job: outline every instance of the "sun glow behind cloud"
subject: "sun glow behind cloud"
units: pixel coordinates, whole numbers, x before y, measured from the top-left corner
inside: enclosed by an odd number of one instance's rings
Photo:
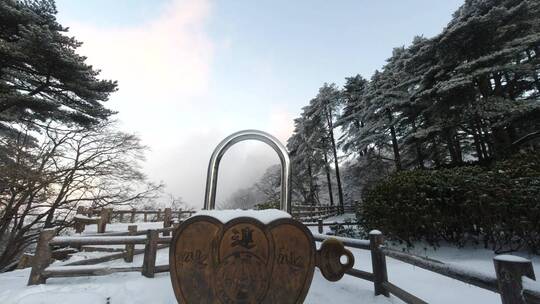
[[[285,143],[292,131],[292,115],[281,109],[276,109],[258,121],[257,125],[251,125],[252,116],[240,109],[232,113],[218,113],[211,111],[220,101],[215,97],[227,92],[217,92],[212,86],[213,81],[212,68],[216,46],[207,33],[206,24],[212,13],[212,4],[205,0],[175,0],[165,5],[158,17],[141,24],[125,26],[108,26],[74,20],[59,20],[70,28],[70,33],[84,43],[79,52],[88,57],[88,62],[102,70],[101,77],[118,80],[120,90],[111,96],[108,106],[119,113],[117,117],[125,131],[138,133],[151,150],[148,154],[145,169],[151,180],[166,182],[167,191],[182,197],[194,207],[200,207],[202,203],[207,164],[212,150],[219,141],[231,132],[247,128],[259,128],[272,133]],[[224,157],[218,190],[218,201],[223,200],[238,187],[250,185],[267,167],[277,161],[271,150],[260,144],[240,144]]]
[[[106,28],[90,24],[75,24],[70,22],[71,32],[84,43],[80,51],[87,56],[89,62],[102,70],[102,77],[119,80],[119,91],[111,97],[111,106],[120,112],[120,117],[129,129],[142,123],[151,130],[161,134],[174,130],[166,125],[171,121],[181,119],[179,114],[196,105],[197,100],[203,99],[208,89],[213,48],[212,43],[204,31],[204,24],[210,13],[210,6],[207,1],[192,0],[188,1],[175,1],[165,6],[162,15],[158,18],[137,26],[127,27]]]

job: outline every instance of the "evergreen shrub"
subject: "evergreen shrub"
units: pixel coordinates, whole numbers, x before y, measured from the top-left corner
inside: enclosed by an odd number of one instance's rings
[[[363,203],[359,207],[358,216],[364,230],[380,229],[389,237],[411,245],[417,241],[425,241],[436,246],[442,241],[461,246],[470,243],[480,244],[497,252],[527,249],[538,254],[540,247],[540,154],[519,154],[510,159],[496,163],[489,167],[472,166],[437,170],[418,170],[398,172],[364,192]]]
[[[255,205],[255,209],[257,210],[274,209],[280,209],[280,202],[278,201],[266,201],[268,202],[259,203]]]

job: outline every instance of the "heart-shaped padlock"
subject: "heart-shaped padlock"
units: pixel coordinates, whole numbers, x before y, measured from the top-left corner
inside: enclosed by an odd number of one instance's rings
[[[218,303],[225,304],[254,304],[259,303],[270,304],[303,303],[312,281],[315,266],[319,267],[324,277],[332,281],[338,281],[354,263],[354,256],[338,241],[333,239],[323,242],[320,249],[316,250],[315,242],[311,233],[302,223],[291,218],[280,218],[264,223],[257,219],[257,211],[253,217],[237,217],[225,222],[209,215],[195,215],[179,225],[174,234],[170,249],[170,268],[172,284],[179,303],[194,304]],[[290,213],[290,166],[288,154],[279,141],[270,135],[260,131],[248,130],[236,133],[225,139],[215,150],[210,161],[206,191],[205,209],[214,209],[217,171],[222,154],[233,144],[244,139],[256,139],[268,143],[279,154],[282,166],[282,178],[281,209]],[[341,256],[346,256],[348,261],[343,265],[340,260]]]

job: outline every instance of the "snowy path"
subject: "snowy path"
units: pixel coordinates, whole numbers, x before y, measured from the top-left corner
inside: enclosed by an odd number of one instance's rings
[[[119,273],[98,277],[62,278],[49,279],[45,285],[27,287],[26,283],[29,275],[29,269],[0,274],[0,304],[17,304],[38,303],[45,304],[74,302],[82,304],[105,303],[108,297],[110,304],[147,303],[163,304],[168,303],[176,303],[172,289],[168,273],[157,274],[154,279],[145,278],[139,273]],[[388,259],[389,280],[430,303],[496,303],[500,301],[498,295],[400,262],[392,259]],[[368,304],[403,303],[394,297],[388,299],[381,296],[377,297],[373,296],[373,285],[369,282],[348,276],[335,283],[328,282],[316,271],[306,302],[311,304],[344,303],[363,303]],[[491,259],[492,253],[486,250],[461,250],[449,248],[444,248],[435,252],[429,251],[428,256],[450,262],[458,262],[463,266],[471,267],[478,271],[493,273]],[[356,268],[371,271],[369,251],[353,250],[356,260]],[[158,251],[157,265],[168,263],[168,249]],[[129,266],[120,259],[104,264],[119,266]],[[540,259],[534,258],[536,272],[540,274]],[[142,265],[142,254],[135,258],[134,265]]]
[[[67,303],[71,302],[80,304],[107,303],[106,299],[109,298],[110,304],[148,303],[163,304],[176,303],[168,273],[156,274],[155,278],[151,279],[145,278],[139,273],[117,273],[105,276],[95,277],[65,278],[55,278],[47,280],[47,284],[36,286],[26,286],[29,274],[29,268],[0,275],[0,304],[40,304]],[[336,303],[357,303],[360,298],[366,304],[403,303],[396,299],[389,299],[374,296],[371,283],[347,276],[337,283],[332,283],[325,280],[317,270],[315,274],[311,288],[305,303],[319,304]],[[159,250],[156,264],[159,265],[168,263],[168,249]],[[104,265],[125,266],[131,265],[119,260],[102,264]],[[142,254],[134,259],[134,264],[142,265]]]

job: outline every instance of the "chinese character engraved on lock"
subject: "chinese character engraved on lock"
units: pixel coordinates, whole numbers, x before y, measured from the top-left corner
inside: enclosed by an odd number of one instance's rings
[[[306,226],[290,217],[290,183],[291,169],[287,151],[279,141],[270,135],[257,130],[248,130],[235,133],[221,142],[213,153],[209,166],[204,209],[210,210],[194,216],[181,223],[175,231],[170,249],[170,265],[171,279],[176,297],[179,303],[193,304],[218,303],[226,304],[287,303],[303,303],[312,281],[315,266],[319,267],[324,277],[332,281],[339,280],[354,263],[354,256],[336,240],[326,240],[318,251],[311,233]],[[219,216],[220,211],[214,211],[217,174],[220,160],[226,150],[235,143],[249,139],[260,140],[270,145],[279,155],[282,167],[281,210],[240,212],[240,216],[225,220]],[[344,254],[348,259],[347,264],[342,265],[339,260]],[[258,215],[279,214],[276,218],[265,216],[262,221]]]

